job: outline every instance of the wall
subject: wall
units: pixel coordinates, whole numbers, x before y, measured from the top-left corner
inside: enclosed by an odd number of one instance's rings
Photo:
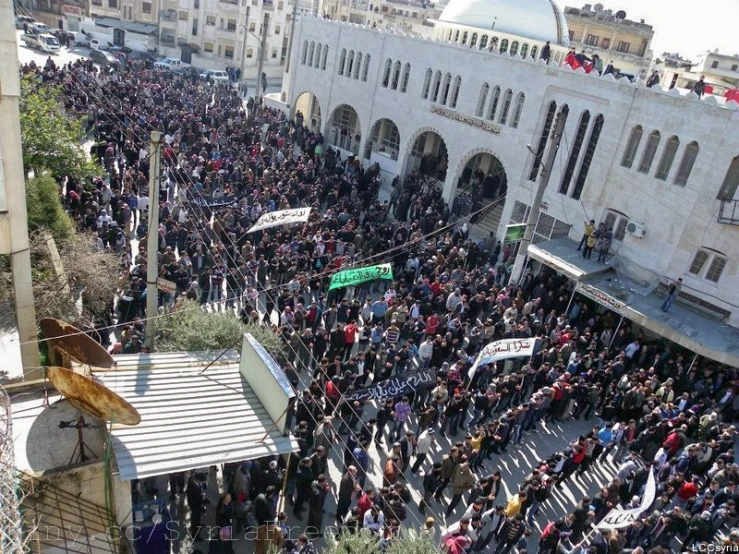
[[[571,114],[545,197],[551,217],[573,224],[572,238],[580,236],[585,218],[602,219],[605,208],[617,209],[648,228],[645,238],[626,237],[618,251],[672,279],[685,274],[698,244],[710,243],[730,257],[718,287],[703,281],[693,283],[697,294],[733,312],[732,324],[739,324],[739,311],[728,304],[739,305],[739,288],[729,285],[739,277],[739,228],[715,222],[719,204],[715,198],[732,157],[739,154],[739,112],[736,105],[718,106],[713,98],[680,97],[678,91],[661,91],[583,72],[461,46],[364,28],[356,25],[305,18],[298,22],[293,52],[295,62],[283,86],[289,106],[306,90],[314,94],[321,108],[324,135],[329,128],[334,110],[345,103],[357,110],[362,139],[360,153],[369,137],[369,129],[380,117],[394,121],[400,132],[399,167],[404,168],[416,137],[426,130],[437,132],[445,142],[449,155],[449,168],[444,186],[445,198],[453,198],[457,179],[466,163],[477,151],[494,154],[506,169],[509,191],[500,228],[509,220],[514,198],[530,204],[533,185],[528,179],[533,157],[526,145],[537,144],[549,102],[568,105]],[[457,107],[450,111],[473,122],[482,83],[525,94],[525,104],[518,127],[491,121],[496,134],[432,113],[432,104],[421,95],[427,68],[463,77]],[[619,165],[631,128],[639,123],[648,133],[657,128],[663,137],[648,175]],[[601,113],[604,124],[581,198],[572,199],[572,190],[595,119]],[[576,135],[578,121],[586,109],[592,114],[568,194],[557,193]],[[372,56],[367,82],[338,75],[339,55],[344,48]],[[411,63],[411,75],[406,94],[381,86],[385,59]],[[685,188],[672,183],[687,142],[698,140],[701,151]],[[303,66],[300,54],[305,40],[330,45],[326,69]],[[678,135],[681,145],[666,182],[653,177],[668,137]],[[644,138],[636,158],[643,152]]]

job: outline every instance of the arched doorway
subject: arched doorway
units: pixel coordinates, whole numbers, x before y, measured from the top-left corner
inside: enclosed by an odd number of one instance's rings
[[[413,142],[408,158],[408,162],[406,166],[406,172],[412,172],[416,171],[420,174],[444,182],[448,168],[448,156],[446,144],[440,135],[436,132],[432,130],[426,130],[417,135]]]
[[[460,165],[457,173],[456,192],[451,206],[453,218],[458,219],[467,218],[470,224],[475,225],[475,234],[480,238],[497,235],[504,205],[504,199],[507,192],[507,176],[501,161],[492,153],[485,151],[472,152]]]
[[[397,160],[400,148],[400,135],[397,126],[391,119],[383,118],[376,121],[371,130],[369,139],[365,146],[364,155],[365,159],[371,159],[373,153],[378,153],[392,160]]]
[[[294,105],[294,116],[297,116],[298,112],[303,116],[303,124],[307,126],[310,130],[317,133],[321,131],[322,113],[319,103],[315,95],[310,92],[304,92],[296,98]]]
[[[335,109],[330,120],[326,135],[330,144],[343,150],[352,152],[355,156],[359,154],[359,146],[361,142],[361,128],[358,114],[354,108],[347,104],[342,104]]]

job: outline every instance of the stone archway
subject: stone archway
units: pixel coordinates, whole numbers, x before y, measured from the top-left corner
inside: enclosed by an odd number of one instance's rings
[[[359,149],[361,142],[361,123],[357,112],[355,108],[348,104],[339,104],[333,111],[327,123],[326,128],[325,136],[329,145],[333,146],[345,151],[350,152],[355,156],[359,155]]]
[[[442,182],[446,179],[448,168],[448,152],[446,144],[441,134],[436,128],[424,127],[416,131],[410,138],[406,146],[403,175],[416,171],[423,175],[437,179]]]
[[[292,114],[294,118],[299,111],[303,117],[303,123],[312,131],[316,133],[321,132],[322,118],[322,113],[320,104],[315,94],[309,91],[305,91],[296,96],[292,104],[293,108]]]

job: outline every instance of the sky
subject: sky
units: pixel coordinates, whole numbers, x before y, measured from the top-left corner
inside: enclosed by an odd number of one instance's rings
[[[739,0],[586,0],[592,5],[599,3],[603,4],[605,9],[612,9],[614,13],[623,9],[627,14],[627,19],[638,21],[642,19],[653,26],[655,33],[652,43],[652,49],[656,57],[665,52],[678,52],[684,57],[695,59],[705,51],[717,49],[722,53],[730,55],[739,54]],[[580,7],[587,2],[582,0],[578,3],[574,0],[559,0],[557,4]]]

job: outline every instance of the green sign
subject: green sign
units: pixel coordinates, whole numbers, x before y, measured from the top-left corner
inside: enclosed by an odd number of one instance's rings
[[[506,231],[504,239],[504,243],[514,242],[518,242],[523,239],[526,227],[525,223],[521,224],[514,224],[506,226]]]
[[[357,285],[362,283],[379,279],[386,279],[390,280],[394,279],[391,264],[387,263],[368,267],[355,269],[349,269],[340,271],[332,276],[330,282],[329,291],[338,288]]]

